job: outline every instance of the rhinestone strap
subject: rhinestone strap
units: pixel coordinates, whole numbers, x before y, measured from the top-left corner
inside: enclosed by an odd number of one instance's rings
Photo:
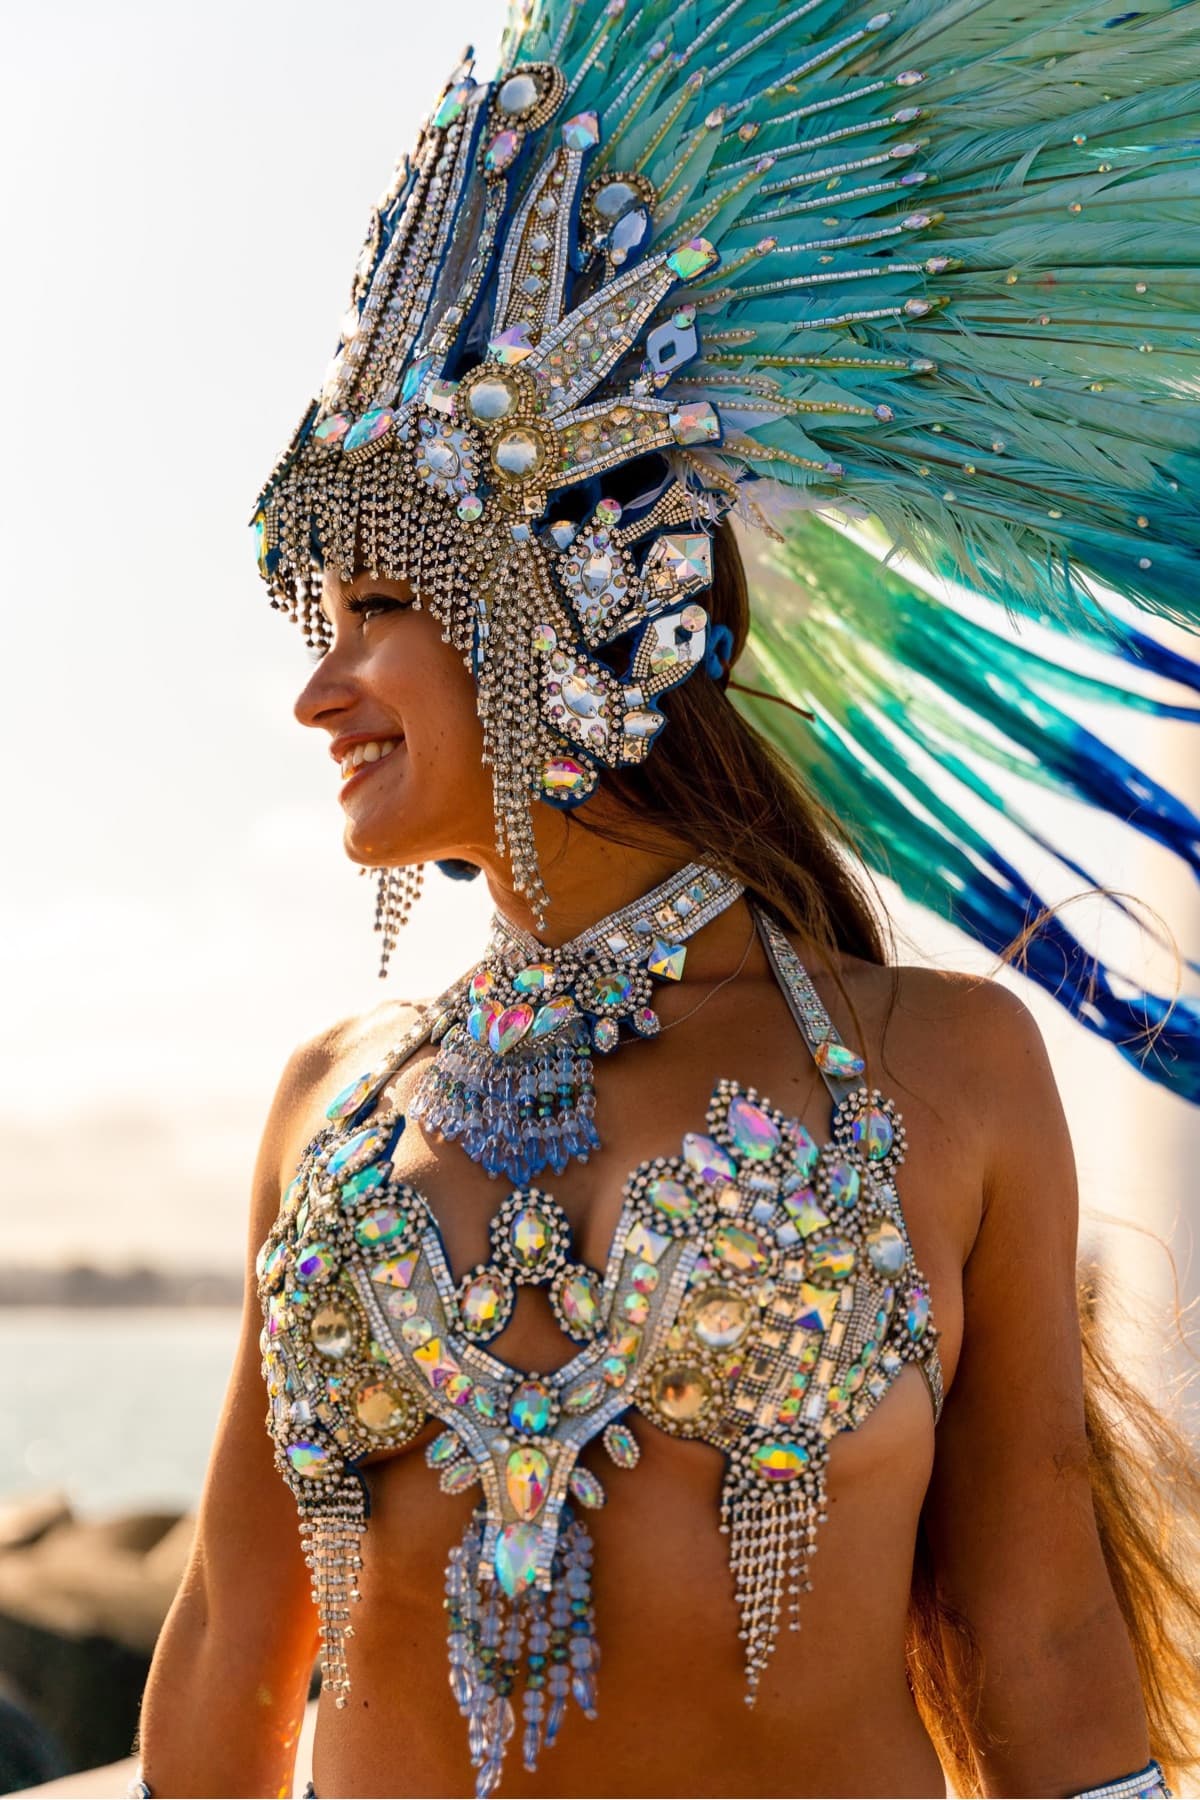
[[[1164,1771],[1157,1760],[1152,1757],[1145,1767],[1101,1786],[1077,1791],[1075,1800],[1173,1800],[1173,1793],[1166,1783]]]
[[[724,876],[704,864],[693,862],[629,905],[600,919],[560,949],[557,954],[582,955],[601,946],[623,957],[656,934],[669,929],[677,943],[686,941],[736,900],[744,891],[742,882]],[[529,933],[496,914],[492,928],[499,939],[513,945],[532,961],[547,954],[546,947]]]
[[[824,1065],[820,1052],[825,1044],[840,1044],[841,1040],[806,969],[778,924],[768,915],[755,906],[755,921],[766,952],[793,1017],[817,1063],[818,1069],[836,1103],[860,1083],[861,1062],[857,1071],[843,1077],[830,1072]]]

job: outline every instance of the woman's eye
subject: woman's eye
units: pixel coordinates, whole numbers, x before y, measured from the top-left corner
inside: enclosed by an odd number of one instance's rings
[[[404,603],[390,596],[376,595],[368,595],[346,601],[347,610],[366,620],[376,614],[385,614],[402,609]]]

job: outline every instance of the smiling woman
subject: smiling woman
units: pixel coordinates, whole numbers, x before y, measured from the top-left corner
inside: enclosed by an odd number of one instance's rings
[[[443,994],[348,1020],[295,1053],[268,1118],[256,1180],[241,1347],[209,1470],[192,1564],[163,1633],[143,1704],[143,1794],[285,1792],[313,1654],[324,1670],[313,1766],[318,1794],[456,1794],[558,1794],[937,1795],[1163,1795],[1197,1752],[1185,1708],[1200,1612],[1185,1525],[1200,1518],[1200,1471],[1167,1420],[1111,1377],[1078,1287],[1076,1173],[1055,1080],[1028,1009],[993,983],[895,964],[850,824],[866,807],[989,943],[1037,897],[920,777],[918,750],[961,772],[957,731],[983,761],[1041,733],[1046,777],[1117,810],[1137,787],[1180,856],[1194,856],[1200,821],[1101,746],[1067,739],[1035,658],[1012,651],[1007,690],[964,621],[810,519],[816,507],[865,510],[989,596],[1096,635],[1088,576],[1122,577],[1143,606],[1176,614],[1195,523],[1149,470],[1188,467],[1180,386],[1093,329],[1086,355],[1122,392],[1088,414],[1099,445],[1084,507],[1043,506],[1081,483],[1058,399],[1022,374],[1046,349],[1006,297],[1011,254],[1059,267],[1085,318],[1128,233],[1176,266],[1175,173],[1195,158],[1180,68],[1200,50],[1192,8],[1107,20],[1070,8],[1033,27],[986,0],[895,18],[824,0],[754,18],[740,5],[539,0],[514,10],[495,83],[458,68],[372,218],[335,364],[257,505],[261,571],[318,656],[295,713],[330,739],[352,861],[380,870],[383,917],[402,911],[407,874],[432,859],[479,868],[496,903],[490,938]],[[759,674],[813,725],[805,779],[733,703],[752,605],[729,514],[762,524],[788,484],[805,502],[784,549],[811,602],[792,643],[757,598]],[[1074,968],[1062,999],[1112,1039],[1157,1022],[1157,1078],[1200,1092],[1200,1018],[1075,968],[1081,949],[1053,916],[1037,936]],[[996,196],[1070,218],[1081,181],[1068,152],[1042,155],[1045,115],[1062,143],[1112,142],[1103,241],[996,225]],[[944,461],[978,473],[980,410],[998,466],[959,506]],[[925,672],[900,729],[878,670]],[[907,188],[938,176],[940,211],[896,213]],[[1171,193],[1160,231],[1135,174]]]

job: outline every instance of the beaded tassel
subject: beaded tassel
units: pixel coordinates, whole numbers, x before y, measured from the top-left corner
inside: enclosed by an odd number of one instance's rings
[[[351,1686],[344,1645],[355,1632],[349,1620],[349,1603],[360,1599],[357,1580],[362,1564],[358,1546],[366,1524],[363,1490],[358,1480],[342,1484],[335,1502],[303,1519],[301,1538],[305,1561],[311,1572],[312,1598],[319,1617],[320,1658],[323,1689],[333,1693],[338,1709],[345,1707]]]
[[[568,1697],[572,1697],[588,1719],[596,1716],[595,1670],[598,1663],[590,1580],[593,1551],[589,1533],[567,1508],[563,1510],[547,1593],[530,1586],[509,1597],[496,1579],[480,1579],[480,1570],[491,1576],[491,1566],[483,1551],[487,1521],[486,1508],[473,1515],[460,1545],[451,1550],[445,1581],[451,1690],[467,1722],[469,1753],[477,1772],[476,1797],[491,1795],[500,1782],[505,1751],[518,1726],[513,1696],[523,1666],[521,1750],[526,1771],[535,1772],[542,1747],[552,1745],[563,1722]]]
[[[825,1520],[826,1487],[823,1464],[808,1481],[777,1492],[766,1490],[736,1492],[723,1498],[721,1530],[730,1534],[730,1560],[740,1618],[747,1682],[746,1705],[755,1705],[760,1678],[774,1651],[786,1592],[789,1630],[800,1629],[799,1596],[812,1588],[807,1567],[817,1548],[817,1525]]]
[[[374,931],[381,936],[381,956],[378,974],[381,980],[386,977],[391,956],[396,946],[400,929],[407,923],[411,911],[423,889],[424,863],[400,868],[379,868],[373,871],[362,870],[363,874],[374,872],[376,879],[376,897]]]

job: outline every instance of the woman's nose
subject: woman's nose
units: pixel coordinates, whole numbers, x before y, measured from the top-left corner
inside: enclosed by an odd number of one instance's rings
[[[342,659],[331,648],[320,660],[294,702],[294,716],[303,725],[316,728],[326,727],[354,703],[356,692]]]

